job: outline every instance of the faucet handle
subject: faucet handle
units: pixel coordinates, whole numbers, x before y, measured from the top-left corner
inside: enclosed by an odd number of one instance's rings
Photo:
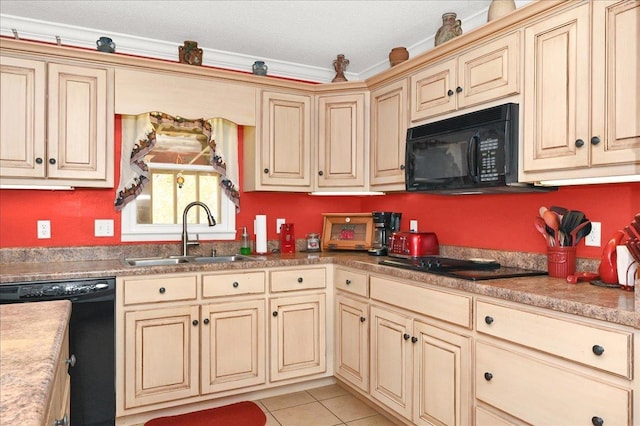
[[[199,234],[195,234],[195,238],[196,239],[187,241],[187,245],[190,246],[198,246],[200,245],[199,238]]]

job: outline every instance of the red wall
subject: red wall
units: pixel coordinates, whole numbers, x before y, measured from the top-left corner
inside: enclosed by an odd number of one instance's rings
[[[398,211],[403,213],[402,229],[408,229],[410,219],[419,220],[419,231],[436,231],[440,244],[503,250],[544,253],[545,242],[533,227],[533,220],[540,206],[556,205],[583,211],[590,220],[602,222],[603,245],[614,231],[628,224],[636,213],[640,212],[640,183],[565,187],[551,193],[445,196],[418,194],[394,194],[370,197],[329,197],[287,193],[241,193],[241,210],[236,219],[237,227],[247,226],[250,232],[255,214],[266,214],[268,218],[268,239],[276,239],[275,221],[279,216],[294,224],[296,236],[300,238],[310,232],[322,232],[322,212],[343,212]],[[0,190],[0,248],[111,245],[119,244],[120,214],[113,209],[115,189],[77,189],[73,191]],[[93,237],[95,219],[114,219],[116,232],[114,237]],[[36,239],[36,220],[51,220],[52,239]],[[581,241],[577,253],[579,257],[599,258],[602,248],[586,247]],[[120,119],[116,116],[116,169],[119,169]],[[116,183],[120,172],[116,171]]]

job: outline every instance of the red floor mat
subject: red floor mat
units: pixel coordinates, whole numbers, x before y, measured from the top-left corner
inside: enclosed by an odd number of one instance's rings
[[[245,401],[229,405],[175,416],[160,417],[146,422],[144,426],[264,426],[266,423],[266,417],[262,410],[254,403],[249,401]]]

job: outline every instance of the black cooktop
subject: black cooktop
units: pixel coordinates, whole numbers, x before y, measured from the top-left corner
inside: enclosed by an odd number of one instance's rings
[[[437,256],[426,256],[428,257],[412,258],[408,259],[400,258],[389,258],[379,261],[379,264],[389,266],[396,267],[469,280],[483,280],[532,276],[547,275],[547,271],[534,270],[512,267],[503,266],[495,260],[487,259],[456,259]]]

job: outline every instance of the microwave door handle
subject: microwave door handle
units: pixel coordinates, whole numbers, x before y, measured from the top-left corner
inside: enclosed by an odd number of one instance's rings
[[[477,133],[470,138],[468,142],[467,153],[467,165],[468,173],[474,183],[478,183],[477,164],[476,160],[477,158],[477,142],[479,139],[479,134]]]

